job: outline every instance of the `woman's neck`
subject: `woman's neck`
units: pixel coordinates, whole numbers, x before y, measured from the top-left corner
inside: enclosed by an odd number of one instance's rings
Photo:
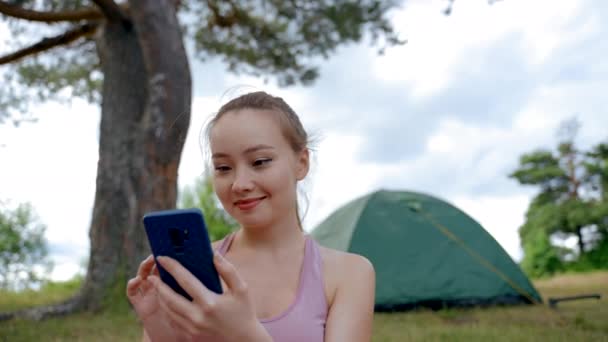
[[[299,219],[293,215],[273,223],[267,226],[251,227],[242,227],[237,234],[238,244],[246,248],[254,248],[257,250],[264,249],[272,251],[277,251],[286,248],[290,249],[302,243],[305,238],[304,233],[300,227]]]

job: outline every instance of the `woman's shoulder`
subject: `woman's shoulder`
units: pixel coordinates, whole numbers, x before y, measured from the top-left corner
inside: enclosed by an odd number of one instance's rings
[[[361,255],[353,253],[345,252],[325,247],[319,246],[322,262],[323,260],[323,276],[325,283],[326,291],[330,306],[335,298],[337,293],[345,288],[350,286],[354,283],[361,282],[375,282],[375,271],[371,262],[365,257]]]
[[[338,271],[342,269],[349,272],[353,270],[366,270],[368,271],[373,270],[373,266],[367,258],[361,255],[353,253],[345,252],[321,246],[319,246],[320,251],[323,261],[331,271]]]

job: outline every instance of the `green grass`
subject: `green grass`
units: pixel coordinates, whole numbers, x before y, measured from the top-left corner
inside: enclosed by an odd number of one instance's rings
[[[6,291],[0,290],[0,311],[11,311],[38,305],[42,305],[55,303],[69,297],[71,295],[77,291],[81,283],[81,279],[76,278],[72,280],[64,282],[48,283],[42,286],[39,291],[29,290],[18,292]]]
[[[393,314],[375,314],[373,341],[497,341],[608,341],[608,272],[595,272],[584,274],[561,275],[550,279],[536,281],[535,285],[545,300],[553,296],[564,296],[586,293],[598,293],[602,295],[601,301],[594,299],[560,303],[556,311],[544,305],[461,310],[423,311]],[[119,311],[112,313],[82,314],[36,322],[17,320],[0,323],[0,341],[122,341],[135,341],[141,339],[141,330],[135,317],[129,311]],[[68,296],[78,288],[76,282],[48,286],[40,292],[12,293],[0,292],[0,311],[48,303]]]
[[[608,272],[597,272],[585,274],[564,275],[546,280],[535,281],[535,285],[545,300],[550,297],[566,296],[580,294],[598,293],[602,295],[602,300],[593,299],[559,303],[558,309],[550,309],[547,305],[508,307],[497,307],[485,309],[430,311],[424,311],[396,314],[377,314],[375,318],[374,341],[402,341],[413,340],[436,341],[536,341],[608,341]]]
[[[13,320],[6,322],[0,322],[0,342],[11,341],[126,341],[141,340],[141,329],[135,316],[127,310],[126,298],[123,303],[113,303],[112,309],[105,312],[95,314],[91,313],[85,313],[49,319],[39,322],[35,322],[24,320]],[[4,291],[0,291],[0,311],[7,311],[54,303],[58,302],[76,293],[81,283],[80,278],[66,282],[46,284],[40,291],[26,291],[17,293]]]

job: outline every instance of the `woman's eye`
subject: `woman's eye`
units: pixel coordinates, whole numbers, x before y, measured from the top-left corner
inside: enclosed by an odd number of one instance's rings
[[[226,172],[230,170],[230,167],[226,166],[216,166],[215,169],[217,172]]]
[[[263,166],[267,164],[273,160],[269,158],[260,158],[262,159],[258,159],[253,162],[253,166],[257,167],[259,166]]]

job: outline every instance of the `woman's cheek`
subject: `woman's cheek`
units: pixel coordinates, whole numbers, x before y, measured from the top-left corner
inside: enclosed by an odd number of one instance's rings
[[[229,209],[230,195],[230,182],[224,179],[219,179],[215,181],[214,182],[214,188],[217,195],[221,203],[227,211]]]

